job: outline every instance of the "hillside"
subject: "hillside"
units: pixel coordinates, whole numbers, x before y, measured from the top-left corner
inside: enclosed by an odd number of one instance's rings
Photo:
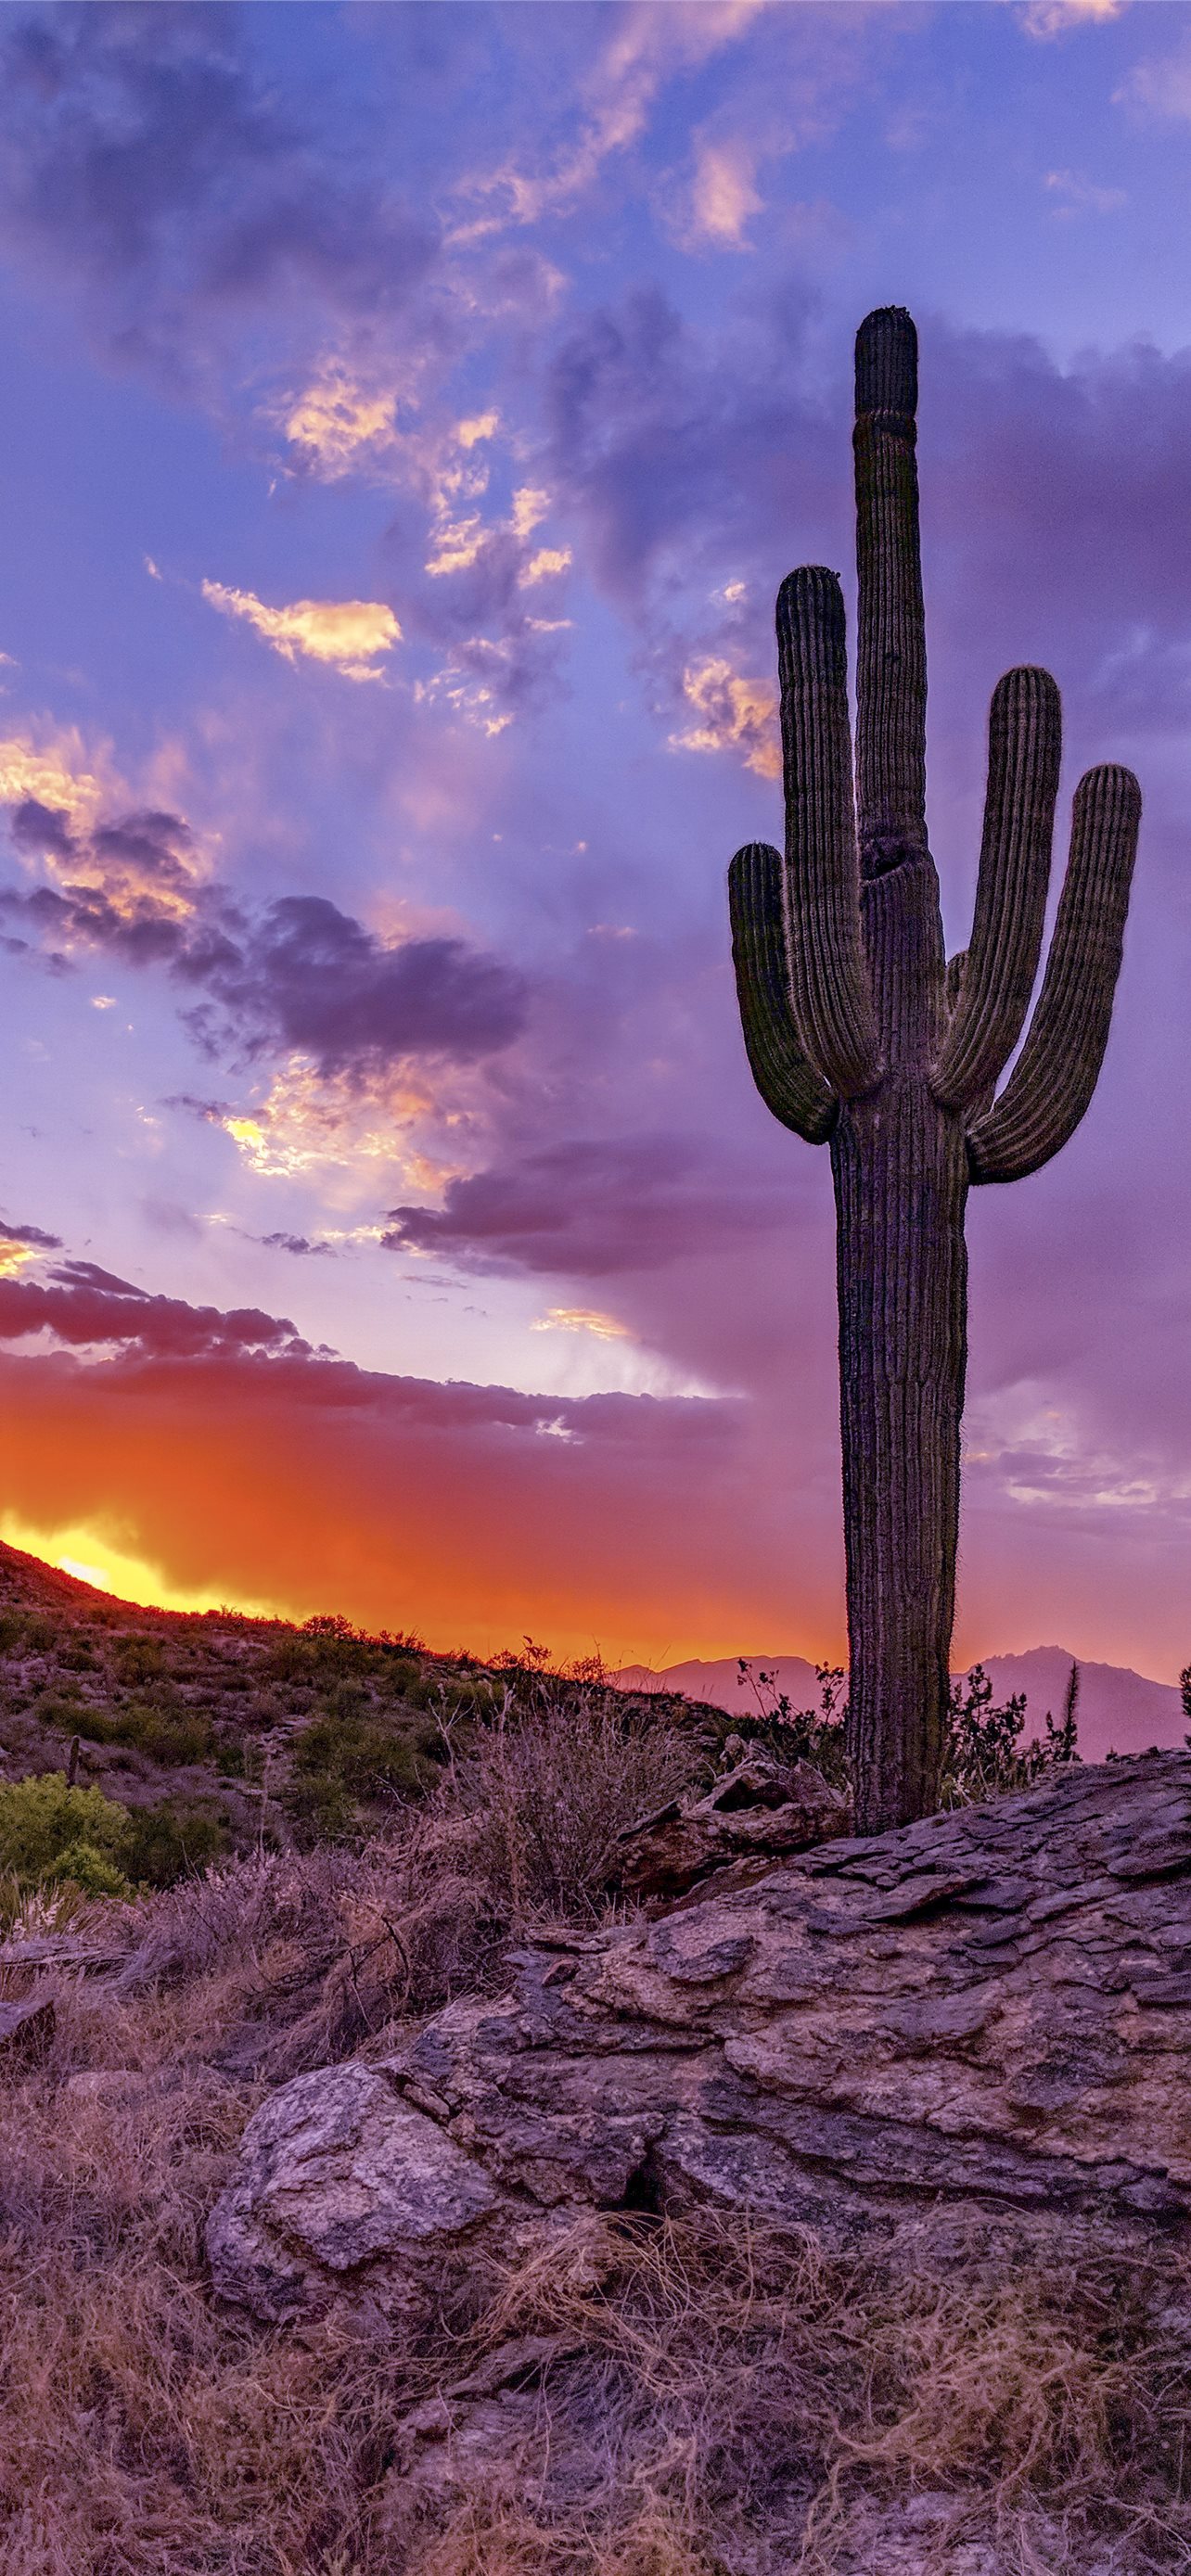
[[[486,1664],[464,1654],[436,1655],[410,1634],[366,1636],[332,1613],[299,1626],[224,1610],[190,1614],[127,1604],[6,1545],[0,1545],[0,1783],[64,1770],[80,1789],[95,1789],[134,1814],[138,1878],[160,1886],[223,1855],[268,1846],[303,1850],[384,1827],[398,1809],[431,1793],[471,1741],[476,1724],[537,1683],[536,1671],[507,1656]],[[683,1720],[696,1747],[707,1730],[717,1740],[729,1731],[717,1712],[683,1706]],[[583,1684],[551,1675],[550,1690],[560,1706],[581,1696]],[[649,1704],[659,1718],[677,1701],[655,1690]]]
[[[1082,1758],[1096,1763],[1109,1755],[1181,1747],[1187,1728],[1178,1688],[1124,1669],[1080,1659],[1079,1729]],[[1027,1699],[1027,1733],[1041,1732],[1047,1711],[1060,1712],[1074,1655],[1072,1648],[1040,1646],[1024,1653],[988,1656],[982,1660],[998,1701],[1023,1691]],[[688,1660],[654,1672],[642,1665],[626,1666],[619,1677],[626,1687],[681,1692],[736,1713],[754,1704],[748,1688],[742,1688],[736,1658]],[[817,1706],[818,1687],[813,1666],[801,1656],[751,1656],[752,1671],[773,1673],[777,1689],[787,1694],[796,1710]]]

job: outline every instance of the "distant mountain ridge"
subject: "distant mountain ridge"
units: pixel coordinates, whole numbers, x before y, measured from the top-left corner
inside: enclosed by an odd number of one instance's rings
[[[1085,1660],[1060,1646],[1039,1646],[1022,1653],[982,1657],[998,1702],[1020,1691],[1026,1693],[1028,1733],[1041,1733],[1047,1711],[1060,1715],[1073,1659],[1080,1665],[1079,1748],[1085,1761],[1102,1761],[1111,1749],[1122,1754],[1181,1746],[1188,1730],[1178,1687],[1118,1667]],[[741,1688],[737,1660],[729,1657],[712,1660],[691,1659],[656,1672],[643,1665],[626,1666],[616,1677],[623,1687],[675,1690],[725,1709],[743,1711],[756,1704],[748,1686]],[[754,1672],[769,1672],[797,1710],[817,1707],[819,1692],[813,1666],[802,1657],[756,1654],[748,1658]]]

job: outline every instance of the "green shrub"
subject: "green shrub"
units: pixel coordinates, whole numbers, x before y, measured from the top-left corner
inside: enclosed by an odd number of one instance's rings
[[[286,1807],[303,1841],[345,1838],[360,1824],[360,1804],[395,1798],[412,1798],[423,1794],[434,1775],[418,1735],[374,1711],[359,1683],[346,1682],[333,1694],[325,1714],[308,1724],[296,1742],[291,1779],[285,1794]]]
[[[22,1614],[13,1610],[0,1611],[0,1655],[9,1653],[25,1642],[26,1622]]]
[[[230,1839],[224,1819],[206,1803],[166,1799],[151,1807],[131,1811],[128,1818],[127,1870],[134,1882],[163,1889],[184,1877],[197,1875],[226,1854]]]
[[[126,1897],[130,1892],[128,1879],[112,1860],[93,1844],[81,1840],[66,1847],[40,1883],[57,1881],[71,1884],[88,1896]]]
[[[161,1640],[150,1635],[133,1633],[120,1637],[115,1648],[115,1662],[120,1679],[127,1683],[144,1682],[158,1677],[166,1667]]]
[[[23,1891],[66,1878],[96,1893],[115,1894],[128,1892],[129,1820],[126,1810],[94,1788],[69,1787],[64,1773],[52,1773],[24,1779],[0,1788],[0,1872],[11,1875]]]
[[[62,1696],[41,1701],[37,1714],[47,1721],[99,1745],[128,1747],[142,1752],[147,1758],[162,1765],[198,1763],[209,1756],[215,1738],[209,1721],[198,1712],[133,1702],[123,1708],[104,1709]]]

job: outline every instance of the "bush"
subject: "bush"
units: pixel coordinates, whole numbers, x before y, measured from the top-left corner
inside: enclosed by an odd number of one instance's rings
[[[788,1695],[778,1690],[776,1675],[738,1658],[738,1685],[751,1694],[752,1703],[732,1718],[733,1732],[762,1744],[778,1761],[791,1764],[802,1759],[812,1763],[833,1786],[848,1789],[851,1783],[846,1754],[846,1678],[843,1668],[819,1662],[815,1668],[820,1697],[818,1710],[795,1711]]]
[[[423,1794],[435,1777],[416,1735],[375,1711],[359,1683],[346,1682],[333,1694],[325,1714],[306,1726],[295,1747],[292,1776],[284,1797],[287,1809],[304,1843],[321,1838],[341,1841],[361,1825],[360,1803],[415,1798]]]
[[[1077,1718],[1080,1666],[1073,1662],[1066,1692],[1063,1717],[1057,1721],[1048,1710],[1041,1738],[1022,1745],[1027,1715],[1026,1694],[1014,1694],[1002,1704],[993,1701],[993,1685],[981,1665],[974,1666],[966,1678],[952,1683],[942,1804],[970,1803],[1032,1787],[1059,1766],[1079,1761]]]
[[[121,1745],[137,1750],[159,1765],[203,1762],[211,1753],[215,1740],[213,1727],[202,1714],[182,1708],[175,1710],[149,1704],[132,1703],[121,1709],[104,1709],[64,1695],[42,1699],[36,1712],[44,1721],[99,1745]]]
[[[528,1705],[508,1693],[493,1726],[477,1731],[473,1749],[453,1763],[447,1798],[473,1823],[475,1864],[517,1921],[545,1913],[590,1921],[605,1907],[617,1834],[694,1783],[702,1766],[701,1750],[694,1738],[648,1706],[614,1691],[570,1694],[543,1678]]]
[[[150,1635],[133,1633],[122,1636],[118,1641],[115,1650],[115,1662],[120,1679],[126,1683],[144,1682],[156,1678],[166,1668],[161,1640]]]
[[[230,1836],[220,1816],[204,1803],[168,1800],[127,1814],[126,1865],[128,1876],[138,1884],[164,1890],[184,1878],[193,1878],[227,1855]]]
[[[129,1820],[126,1810],[94,1788],[70,1787],[64,1773],[49,1773],[0,1787],[0,1871],[12,1876],[21,1890],[29,1890],[65,1878],[93,1893],[126,1894]]]

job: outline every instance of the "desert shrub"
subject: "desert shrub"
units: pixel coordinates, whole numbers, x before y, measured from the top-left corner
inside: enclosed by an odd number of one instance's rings
[[[25,1643],[26,1623],[23,1615],[14,1610],[0,1611],[0,1654],[8,1654]]]
[[[92,1893],[114,1894],[126,1892],[129,1821],[126,1810],[94,1788],[69,1787],[64,1772],[26,1778],[0,1788],[0,1870],[11,1877],[21,1889],[30,1889],[65,1878]]]
[[[739,1714],[733,1713],[733,1730],[747,1740],[759,1741],[781,1762],[809,1761],[837,1788],[850,1785],[845,1740],[847,1712],[844,1669],[824,1662],[815,1666],[819,1692],[818,1710],[796,1711],[788,1695],[779,1689],[775,1675],[739,1657],[737,1678],[744,1697]]]
[[[562,1692],[542,1679],[527,1704],[507,1692],[494,1722],[476,1730],[470,1750],[455,1758],[448,1795],[474,1829],[476,1864],[506,1899],[516,1919],[544,1912],[589,1920],[604,1908],[616,1835],[697,1778],[700,1754],[691,1737],[642,1703],[611,1692]]]
[[[288,1813],[305,1844],[322,1837],[337,1841],[359,1829],[362,1805],[420,1797],[436,1776],[418,1736],[388,1715],[377,1712],[358,1682],[345,1682],[333,1693],[325,1713],[311,1722],[296,1741],[291,1777],[284,1796]]]
[[[1057,1768],[1079,1760],[1077,1715],[1080,1667],[1073,1662],[1060,1720],[1047,1711],[1041,1738],[1023,1743],[1028,1708],[1025,1694],[1014,1694],[1000,1704],[993,1700],[993,1684],[980,1664],[965,1677],[952,1683],[943,1793],[943,1804],[970,1803],[1032,1787]]]
[[[180,1879],[195,1877],[226,1855],[230,1837],[223,1819],[205,1802],[164,1799],[154,1805],[129,1811],[124,1863],[128,1877],[139,1885],[167,1889]]]
[[[142,1683],[158,1677],[165,1670],[165,1654],[160,1638],[141,1633],[129,1633],[118,1638],[114,1651],[115,1666],[119,1677],[126,1684]]]
[[[44,1720],[101,1745],[119,1745],[143,1752],[148,1759],[163,1765],[201,1762],[211,1754],[215,1734],[208,1720],[198,1712],[141,1702],[106,1709],[62,1697],[43,1700],[37,1712]]]
[[[468,1836],[423,1808],[401,1819],[397,1829],[358,1848],[321,1844],[309,1852],[263,1852],[227,1862],[144,1902],[134,1962],[135,1991],[209,1981],[213,1992],[230,1977],[252,2039],[249,2054],[254,2069],[276,2081],[341,2058],[380,2039],[395,2017],[426,2015],[459,1994],[498,1991],[508,1982],[503,1950],[510,1928],[508,1916],[474,1870]]]
[[[89,1640],[83,1639],[60,1649],[58,1660],[60,1667],[69,1671],[90,1672],[97,1669],[99,1660]]]

